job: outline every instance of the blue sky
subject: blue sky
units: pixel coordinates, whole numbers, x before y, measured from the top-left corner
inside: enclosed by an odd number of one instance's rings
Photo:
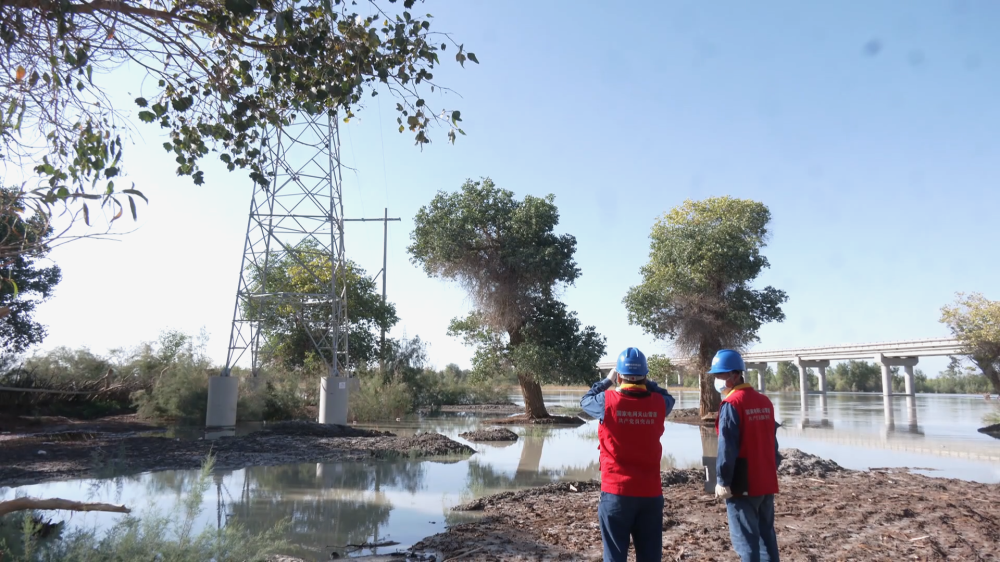
[[[984,2],[895,2],[631,2],[497,2],[433,0],[417,10],[435,14],[435,28],[452,32],[483,64],[444,64],[435,78],[458,93],[428,97],[436,107],[461,108],[467,136],[448,146],[442,129],[422,152],[396,131],[391,99],[382,95],[341,131],[345,165],[345,207],[348,217],[381,216],[383,207],[404,220],[390,225],[388,293],[402,320],[392,335],[418,335],[429,343],[432,363],[468,366],[472,351],[445,334],[449,320],[468,311],[469,302],[458,286],[427,278],[405,255],[414,213],[440,190],[455,191],[466,178],[490,177],[519,196],[554,194],[561,213],[560,231],[576,235],[582,278],[562,293],[569,306],[608,338],[608,357],[633,344],[652,354],[668,348],[628,324],[621,300],[648,257],[648,235],[655,218],[686,199],[725,195],[761,200],[772,210],[772,238],[765,252],[772,266],[759,281],[787,291],[786,322],[763,327],[759,349],[946,336],[937,311],[959,291],[978,291],[997,299],[996,217],[1000,118],[1000,43],[994,40],[1000,5]],[[208,330],[212,357],[224,360],[251,192],[247,176],[210,165],[204,187],[176,177],[155,129],[142,124],[126,167],[130,179],[151,198],[134,232],[115,242],[79,241],[51,254],[64,271],[64,281],[38,314],[51,333],[45,345],[88,346],[99,352],[156,338],[161,329]],[[346,228],[348,256],[375,273],[381,265],[381,225],[354,223]],[[942,361],[927,361],[924,369],[936,371]],[[118,92],[127,101],[136,90]]]

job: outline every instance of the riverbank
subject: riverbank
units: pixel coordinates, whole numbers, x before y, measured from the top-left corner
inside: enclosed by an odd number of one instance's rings
[[[780,479],[781,491],[776,500],[776,528],[782,556],[790,560],[998,560],[997,545],[1000,541],[1000,502],[996,501],[1000,486],[929,477],[902,472],[845,470],[833,463],[795,450],[785,450]],[[443,560],[461,557],[462,561],[601,560],[601,540],[597,522],[598,482],[591,481],[559,484],[483,497],[455,509],[483,513],[483,519],[454,526],[413,546],[413,553],[436,552]],[[700,470],[671,470],[661,473],[666,507],[663,515],[664,560],[733,560],[724,504],[705,493]]]
[[[208,454],[214,454],[216,469],[238,469],[250,466],[268,466],[307,462],[359,461],[406,456],[416,458],[467,455],[475,452],[472,448],[436,433],[425,433],[407,437],[399,437],[391,433],[344,426],[326,426],[311,422],[278,422],[256,432],[237,437],[225,437],[214,440],[183,440],[147,433],[129,433],[122,431],[97,431],[94,426],[85,431],[49,431],[11,436],[0,442],[0,487],[9,487],[74,478],[104,478],[150,471],[198,469]]]

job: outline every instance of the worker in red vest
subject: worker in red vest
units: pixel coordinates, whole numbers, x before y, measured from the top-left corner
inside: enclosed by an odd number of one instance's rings
[[[779,555],[774,523],[775,515],[774,496],[778,491],[777,467],[781,462],[776,436],[778,426],[771,401],[744,380],[745,364],[740,354],[732,350],[720,350],[714,358],[709,373],[715,375],[715,387],[723,398],[715,428],[719,435],[715,495],[725,500],[732,544],[743,562],[779,562]]]
[[[630,347],[619,355],[616,366],[605,379],[594,384],[581,400],[580,405],[586,413],[599,420],[599,441],[601,480],[601,495],[598,507],[598,514],[603,544],[605,562],[626,562],[630,536],[635,548],[637,562],[661,561],[662,548],[662,520],[664,503],[660,475],[661,448],[660,439],[663,433],[665,419],[674,406],[674,397],[647,378],[648,370],[646,358],[640,350]],[[620,381],[620,387],[611,388]]]

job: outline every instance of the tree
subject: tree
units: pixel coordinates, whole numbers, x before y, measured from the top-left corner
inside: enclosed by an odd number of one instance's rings
[[[20,246],[25,249],[0,257],[0,344],[3,350],[0,354],[8,357],[24,351],[31,346],[42,342],[46,334],[45,328],[33,319],[36,306],[51,297],[54,288],[61,279],[61,272],[58,266],[42,267],[39,262],[46,259],[49,249],[44,240],[52,230],[47,221],[36,215],[25,218],[18,211],[21,207],[19,194],[10,190],[0,190],[0,239],[5,245]]]
[[[574,283],[581,273],[573,257],[576,247],[576,239],[569,234],[557,235],[553,232],[559,218],[552,194],[542,198],[527,196],[521,201],[515,200],[512,192],[498,188],[487,178],[481,181],[466,180],[460,191],[453,193],[438,192],[429,205],[421,208],[416,215],[409,251],[415,264],[420,264],[429,276],[458,281],[470,296],[476,309],[465,318],[453,320],[448,332],[477,347],[473,362],[475,371],[482,374],[511,373],[516,376],[524,396],[526,416],[531,419],[548,417],[540,386],[541,382],[578,383],[592,380],[598,373],[596,364],[605,351],[605,339],[591,326],[582,328],[576,315],[555,297],[556,288]]]
[[[24,164],[27,184],[21,188],[29,204],[42,214],[50,214],[55,204],[80,202],[84,219],[89,225],[88,199],[106,208],[112,221],[122,216],[126,199],[133,217],[139,191],[114,185],[123,174],[132,131],[128,114],[108,92],[120,89],[127,72],[138,72],[135,117],[166,132],[163,148],[177,164],[176,173],[203,184],[202,160],[213,150],[229,170],[246,169],[254,182],[267,185],[270,171],[264,129],[292,122],[298,114],[331,114],[348,121],[363,104],[365,94],[376,95],[379,87],[393,95],[400,133],[408,129],[419,146],[431,142],[426,133],[432,122],[448,122],[450,141],[460,132],[461,112],[433,110],[422,95],[426,88],[442,92],[432,73],[450,42],[455,46],[457,63],[479,60],[445,34],[430,32],[432,18],[410,14],[416,0],[403,0],[401,11],[373,1],[364,16],[354,12],[356,1],[340,0],[60,0],[5,0],[0,7],[0,60],[6,70],[0,78],[0,160],[16,166]]]
[[[654,380],[663,381],[666,386],[673,382],[677,383],[677,376],[679,372],[678,367],[674,365],[669,357],[661,354],[656,354],[648,356],[647,360],[649,372],[649,377]]]
[[[1000,394],[1000,301],[991,301],[979,293],[966,294],[958,292],[954,305],[942,307],[940,321],[948,326],[954,336],[961,341],[965,352],[972,361],[980,369],[991,384],[994,392]]]
[[[398,321],[394,304],[383,301],[375,280],[354,262],[348,261],[346,265],[346,275],[348,314],[339,329],[347,331],[349,340],[349,366],[354,367],[378,360],[380,354],[379,339],[382,328],[389,331]],[[272,359],[288,367],[301,367],[310,353],[316,352],[313,342],[330,329],[329,312],[313,307],[298,311],[291,302],[272,302],[252,311],[250,317],[259,319],[261,332],[266,338],[266,347]],[[314,240],[305,240],[296,246],[294,251],[275,256],[268,270],[266,293],[322,293],[324,282],[328,288],[333,272],[329,255],[319,250]],[[313,272],[324,276],[318,282]],[[332,361],[332,357],[325,357],[326,361]]]
[[[752,289],[751,283],[770,263],[760,252],[766,244],[770,214],[766,206],[758,202],[728,197],[715,197],[700,201],[686,201],[656,221],[652,229],[649,262],[641,268],[642,282],[629,290],[624,300],[630,323],[659,338],[671,338],[677,351],[693,355],[693,365],[702,375],[700,410],[703,419],[717,414],[720,399],[707,372],[716,351],[725,348],[740,349],[757,340],[757,331],[765,322],[784,320],[780,305],[788,299],[784,292],[769,286],[761,290]]]

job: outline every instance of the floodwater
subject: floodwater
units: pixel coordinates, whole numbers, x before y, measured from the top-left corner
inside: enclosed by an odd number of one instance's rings
[[[235,518],[253,530],[264,530],[283,518],[292,521],[286,536],[293,546],[286,552],[310,560],[329,560],[333,551],[342,556],[393,552],[474,515],[450,512],[450,507],[479,496],[558,481],[588,479],[598,476],[597,421],[573,429],[519,429],[523,439],[511,444],[471,444],[479,451],[471,457],[428,461],[406,460],[364,463],[311,463],[216,472],[196,525],[213,529]],[[984,416],[998,406],[978,396],[921,395],[915,398],[893,397],[888,415],[881,395],[832,393],[826,397],[811,395],[804,410],[797,393],[769,393],[783,426],[778,433],[780,445],[832,459],[849,468],[907,467],[923,474],[991,483],[1000,482],[1000,441],[976,432]],[[22,495],[126,503],[140,513],[149,506],[168,514],[196,478],[198,471],[163,471],[110,480],[74,480],[0,490],[0,500]],[[715,455],[714,431],[668,422],[663,437],[663,467],[700,467],[703,455]],[[416,418],[377,426],[401,434],[433,430],[459,440],[457,434],[474,428],[485,418],[466,415],[444,415],[425,419]],[[118,514],[74,514],[68,525],[103,528],[117,520]],[[576,406],[583,390],[548,393],[545,400],[551,405]],[[680,393],[677,408],[697,407],[696,393]],[[399,545],[377,548],[357,546],[393,540]]]

